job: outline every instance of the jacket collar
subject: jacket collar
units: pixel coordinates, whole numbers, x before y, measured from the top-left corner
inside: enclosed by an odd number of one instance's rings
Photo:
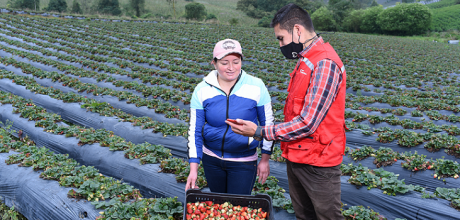
[[[208,84],[217,88],[221,89],[221,88],[218,82],[217,77],[217,70],[212,70],[204,79],[204,81]],[[247,74],[243,71],[245,70],[241,70],[240,74],[239,75],[236,83],[238,83],[239,79],[244,75]]]
[[[308,53],[310,49],[318,44],[320,44],[318,45],[324,44],[323,38],[320,35],[317,39],[308,46],[301,52],[299,53],[299,57],[306,57],[304,56]]]
[[[294,71],[289,74],[291,78],[294,74],[297,70],[304,57],[306,57],[306,55],[311,49],[313,47],[317,45],[325,44],[324,43],[323,38],[320,36],[316,39],[308,46],[298,54],[299,60],[298,60],[295,68]]]

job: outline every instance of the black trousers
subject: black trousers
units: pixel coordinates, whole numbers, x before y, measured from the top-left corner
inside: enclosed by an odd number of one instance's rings
[[[332,167],[319,167],[287,161],[287,172],[289,184],[289,191],[297,219],[300,220],[343,220],[344,218],[341,212],[341,185],[340,178],[341,174],[340,165]]]

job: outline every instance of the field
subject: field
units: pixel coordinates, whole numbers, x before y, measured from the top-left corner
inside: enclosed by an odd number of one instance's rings
[[[0,14],[0,119],[3,124],[0,134],[0,197],[7,206],[13,207],[29,219],[41,218],[54,219],[91,219],[128,218],[153,219],[182,219],[185,182],[189,169],[186,161],[190,95],[194,88],[213,67],[209,64],[214,44],[221,39],[232,38],[240,41],[244,55],[243,70],[262,79],[270,92],[277,122],[283,121],[282,113],[289,76],[296,62],[287,62],[281,54],[271,29],[236,27],[222,25],[92,21],[23,15]],[[395,37],[340,33],[323,35],[337,51],[346,66],[347,76],[346,120],[347,128],[347,147],[341,177],[343,213],[348,218],[369,215],[368,219],[446,219],[457,219],[460,215],[459,166],[460,148],[460,67],[458,46]],[[284,160],[277,145],[271,159],[271,176],[265,185],[256,184],[253,193],[268,193],[273,199],[274,212],[269,214],[278,219],[295,219],[290,198]],[[199,186],[207,190],[204,172],[199,170]]]

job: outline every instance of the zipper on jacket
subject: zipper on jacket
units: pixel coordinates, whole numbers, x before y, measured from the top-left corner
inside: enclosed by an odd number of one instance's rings
[[[216,87],[215,88],[220,90],[221,91],[225,94],[226,94],[227,99],[226,114],[226,119],[228,119],[229,115],[228,116],[229,106],[229,97],[233,89],[238,82],[241,77],[242,73],[241,71],[239,76],[237,80],[233,86],[231,88],[228,95],[223,90],[212,85],[205,81],[206,83],[212,87]],[[221,158],[224,158],[224,144],[226,135],[230,126],[227,123],[227,127],[222,139],[221,149],[222,155],[221,153]]]

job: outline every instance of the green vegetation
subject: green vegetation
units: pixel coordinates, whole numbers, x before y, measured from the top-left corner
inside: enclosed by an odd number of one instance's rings
[[[229,24],[233,26],[240,24],[239,23],[238,19],[237,18],[233,18],[229,20]]]
[[[257,26],[262,27],[268,27],[275,13],[282,7],[290,3],[294,3],[307,10],[310,14],[325,5],[323,1],[319,0],[258,0],[238,0],[237,7],[236,9],[242,11],[247,14],[247,16],[258,19],[262,19],[258,22]]]
[[[206,18],[207,14],[207,13],[206,9],[204,5],[200,3],[190,3],[185,6],[185,17],[188,19],[192,19],[200,21]]]
[[[82,10],[79,3],[75,0],[74,0],[72,4],[71,13],[80,14],[82,14]]]
[[[100,0],[66,0],[68,8],[66,12],[72,15],[82,14],[91,18],[127,19],[161,19],[171,19],[185,21],[185,5],[194,1],[190,0],[144,0],[144,8],[140,10],[140,16],[138,16],[134,6],[132,6],[133,1],[139,0],[117,0],[120,12],[109,4],[108,8],[98,8]],[[242,11],[236,9],[238,0],[201,0],[198,2],[205,6],[208,15],[205,20],[210,23],[215,23],[228,24],[232,18],[237,18],[242,26],[256,26],[259,20],[248,16]],[[7,8],[13,8],[38,11],[47,7],[51,0],[4,0],[0,2],[0,7]],[[73,5],[78,2],[80,10],[73,10]],[[35,2],[37,7],[35,8]]]
[[[330,31],[335,31],[336,29],[336,22],[333,17],[333,13],[324,6],[314,12],[311,16],[312,21],[315,28],[315,30]]]
[[[130,0],[130,4],[131,8],[135,11],[137,17],[140,17],[142,12],[144,11],[145,5],[145,0]]]
[[[433,15],[433,21],[430,27],[431,31],[439,31],[456,30],[460,30],[460,4],[455,4],[457,5],[454,5],[443,7],[432,9]]]
[[[11,208],[0,202],[0,218],[3,220],[27,220],[23,215],[16,211],[15,210],[14,206],[12,207]],[[1,202],[1,198],[0,196],[0,200]]]
[[[427,30],[431,23],[432,15],[428,7],[421,4],[416,3],[412,4],[400,4],[390,8],[386,9],[378,15],[377,23],[380,27],[384,33],[395,35],[411,35],[422,34]]]
[[[429,4],[427,6],[431,9],[441,8],[446,7],[452,6],[456,4],[460,4],[458,2],[458,0],[441,0],[441,1]]]
[[[36,10],[40,10],[40,1],[38,0],[8,0],[7,5],[8,7],[13,8],[23,9]]]
[[[381,31],[380,27],[377,24],[377,19],[379,14],[384,10],[383,7],[378,6],[376,7],[371,7],[367,9],[365,9],[363,13],[361,18],[360,29],[363,33],[380,33]]]
[[[356,10],[352,11],[348,17],[346,17],[343,23],[343,27],[346,31],[353,32],[361,32],[361,27],[364,20],[362,18],[364,14],[365,10],[359,9],[360,10]]]
[[[114,15],[116,16],[121,14],[121,11],[118,0],[99,0],[98,4],[97,5],[97,11],[103,14],[107,14]]]
[[[61,85],[94,96],[112,96],[129,104],[154,110],[162,117],[188,121],[188,111],[175,106],[177,102],[187,103],[190,99],[190,92],[201,80],[198,76],[207,74],[212,67],[208,65],[215,42],[225,37],[238,39],[245,47],[245,58],[251,63],[243,65],[244,70],[262,79],[267,86],[282,88],[269,93],[280,102],[273,102],[277,121],[283,120],[279,114],[284,107],[283,101],[288,96],[284,90],[290,76],[286,74],[296,63],[285,61],[280,52],[272,29],[241,27],[230,28],[224,25],[200,25],[161,23],[123,23],[66,19],[52,19],[35,16],[18,15],[0,14],[5,27],[0,32],[1,50],[5,53],[15,55],[1,58],[0,63],[21,69],[24,74],[54,81],[59,87],[45,87],[30,77],[20,76],[4,70],[0,71],[0,77],[17,85],[22,85],[30,92],[77,105],[102,117],[118,117],[120,121],[167,135],[186,137],[187,127],[158,122],[151,118],[130,115],[104,101],[61,91]],[[361,129],[364,134],[383,143],[392,142],[401,146],[413,147],[426,142],[422,151],[443,151],[452,155],[460,155],[460,143],[456,138],[460,133],[460,128],[455,125],[439,125],[429,121],[412,120],[409,115],[428,118],[437,121],[460,122],[460,116],[453,114],[460,111],[460,100],[458,96],[460,84],[456,75],[460,66],[452,57],[459,54],[460,48],[428,42],[415,41],[398,37],[343,33],[322,36],[334,46],[346,65],[348,87],[357,93],[347,94],[347,126],[352,129]],[[184,182],[189,172],[187,161],[169,156],[169,150],[157,145],[133,144],[107,130],[60,125],[60,116],[44,112],[42,107],[34,106],[33,101],[23,99],[8,93],[0,93],[0,101],[5,104],[10,103],[15,106],[15,112],[32,121],[45,132],[77,138],[81,145],[97,143],[112,150],[124,151],[123,156],[132,159],[138,159],[141,164],[160,163],[163,172],[174,173],[177,181]],[[371,169],[355,165],[343,166],[344,173],[348,173],[350,183],[368,188],[375,188],[388,195],[403,195],[413,191],[424,192],[420,186],[406,184],[398,175],[384,170],[399,160],[406,170],[429,172],[440,178],[458,178],[460,165],[453,160],[427,160],[426,155],[406,153],[400,154],[388,148],[372,148],[364,146],[358,150],[350,151],[349,156],[357,160],[370,157],[379,169]],[[159,200],[143,199],[125,203],[133,195],[123,194],[124,199],[109,204],[105,202],[95,202],[96,207],[105,208],[104,218],[136,218],[161,207],[177,212],[168,215],[179,214],[179,203],[173,199]],[[81,175],[70,176],[60,181],[63,186],[75,185],[75,189],[69,192],[69,196],[94,201],[112,197],[112,192],[95,190],[90,186],[114,186],[118,189],[136,190],[106,178],[97,178],[98,171],[78,165],[78,171],[85,170],[91,180],[83,182]],[[34,154],[11,157],[10,162],[35,167],[50,164],[48,169],[42,167],[44,178],[62,179],[56,171],[73,169],[75,162],[58,160],[47,153],[27,146]],[[292,208],[273,177],[264,185],[257,185],[257,190],[272,194],[274,205],[288,210]],[[376,21],[382,8],[376,7],[369,9],[352,11],[346,21],[352,31],[362,31],[365,22],[353,19],[365,16],[367,11],[376,10],[371,16]],[[376,213],[359,207],[354,207],[343,213],[349,219],[372,219]],[[440,190],[438,196],[452,201],[452,205],[458,204],[458,192]],[[60,71],[49,72],[36,67],[36,63],[53,67]],[[327,12],[329,20],[334,21],[332,10],[325,7],[313,13]],[[83,83],[79,77],[92,78],[105,84]],[[284,161],[278,148],[272,155],[271,160]],[[385,103],[395,108],[368,107],[373,103]],[[380,126],[370,127],[369,124],[387,123],[403,129]],[[50,156],[50,160],[35,162],[31,160],[42,155]],[[207,184],[201,170],[198,186]],[[0,143],[0,152],[17,146],[11,143],[7,149]],[[136,82],[124,79],[118,79],[118,75],[140,80]],[[373,91],[380,95],[370,95],[368,85],[374,85]],[[383,116],[365,112],[390,113]],[[65,166],[55,166],[56,162],[63,162]],[[108,88],[112,84],[120,89]],[[159,83],[169,88],[158,87]],[[406,116],[402,120],[395,116]],[[14,59],[21,56],[24,60]],[[414,132],[406,129],[420,130]]]
[[[47,8],[44,9],[48,11],[53,11],[61,13],[61,12],[65,12],[67,9],[67,4],[65,0],[50,0],[49,4]]]

